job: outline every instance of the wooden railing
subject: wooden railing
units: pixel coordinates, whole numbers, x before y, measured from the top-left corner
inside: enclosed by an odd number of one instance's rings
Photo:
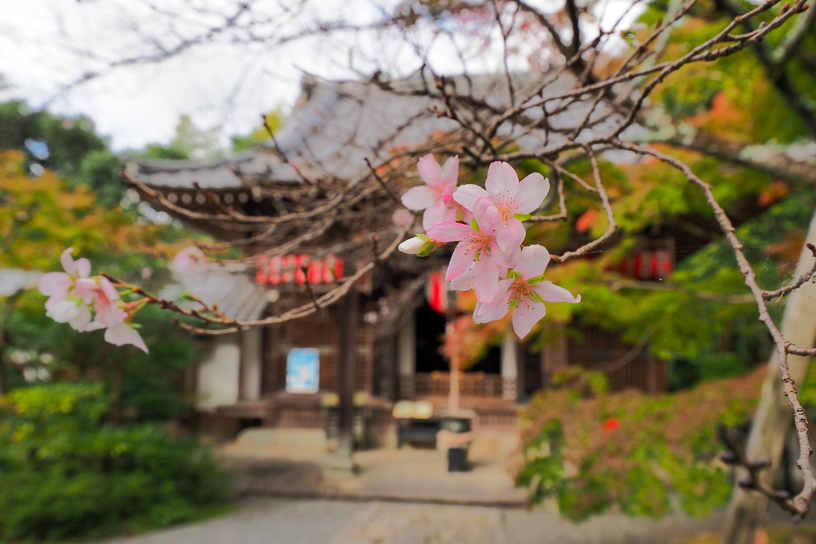
[[[505,385],[501,376],[481,373],[461,373],[459,380],[459,390],[461,395],[468,396],[496,398],[502,398]],[[412,396],[415,398],[427,396],[447,396],[450,391],[450,374],[445,372],[434,372],[430,373],[420,373],[412,376]],[[407,379],[407,375],[400,378]]]

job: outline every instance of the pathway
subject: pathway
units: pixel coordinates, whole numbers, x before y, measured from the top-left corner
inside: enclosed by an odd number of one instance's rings
[[[230,515],[198,524],[180,527],[145,535],[108,541],[107,544],[433,544],[679,544],[702,531],[710,531],[716,528],[719,519],[697,520],[676,516],[655,520],[635,519],[619,515],[605,515],[577,525],[562,519],[552,512],[472,506],[287,499],[254,498],[243,501],[238,511]]]

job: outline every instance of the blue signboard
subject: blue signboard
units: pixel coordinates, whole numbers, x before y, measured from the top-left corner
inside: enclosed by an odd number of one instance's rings
[[[289,351],[287,361],[286,391],[290,393],[317,393],[319,389],[319,350],[315,348],[294,348]]]

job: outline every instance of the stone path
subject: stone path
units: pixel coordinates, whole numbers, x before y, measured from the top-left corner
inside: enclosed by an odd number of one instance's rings
[[[504,533],[502,526],[501,513],[498,509],[478,507],[449,507],[441,508],[437,506],[373,503],[362,509],[340,534],[333,539],[330,544],[456,544],[460,543],[477,544],[505,544]]]
[[[195,525],[185,526],[134,537],[111,540],[108,544],[444,544],[681,544],[698,534],[716,530],[720,518],[698,520],[677,516],[654,520],[614,515],[599,516],[581,524],[573,524],[548,511],[447,505],[255,498],[243,501],[236,513]]]

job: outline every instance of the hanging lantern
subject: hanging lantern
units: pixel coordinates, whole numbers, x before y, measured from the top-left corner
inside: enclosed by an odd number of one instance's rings
[[[430,307],[436,312],[440,314],[445,315],[448,309],[448,288],[447,284],[444,280],[444,275],[440,272],[430,272],[426,288],[426,296]]]

